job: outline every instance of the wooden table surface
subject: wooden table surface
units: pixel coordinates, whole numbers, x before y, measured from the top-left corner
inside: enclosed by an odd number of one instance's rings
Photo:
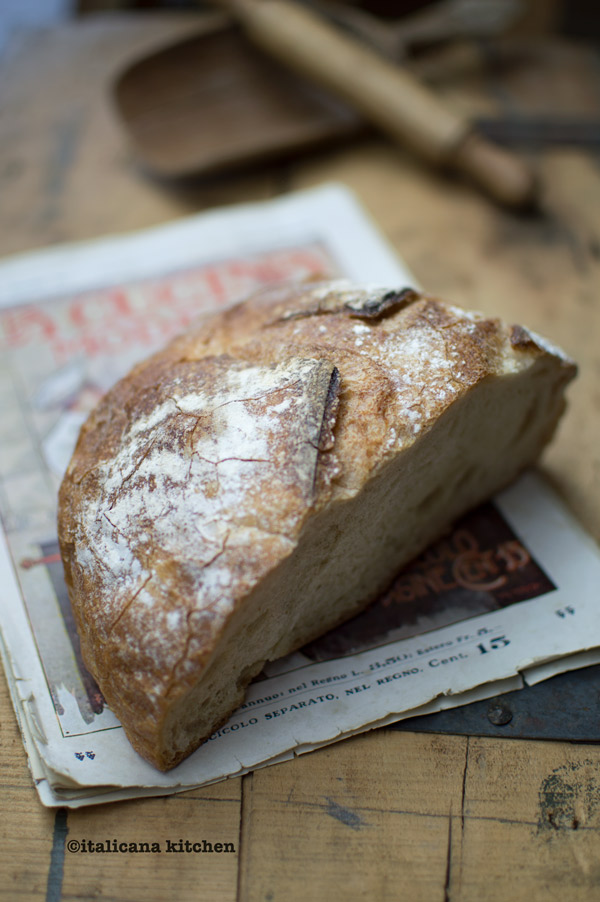
[[[137,800],[73,811],[43,809],[34,790],[5,685],[0,692],[1,746],[0,898],[9,900],[265,900],[517,900],[596,900],[600,898],[600,749],[594,745],[376,731],[247,776],[172,797]],[[570,410],[543,465],[577,517],[600,540],[600,341],[600,175],[598,150],[539,146],[525,152],[542,179],[544,215],[520,218],[496,208],[468,188],[431,172],[383,139],[368,137],[276,165],[176,189],[155,182],[138,171],[107,98],[110,79],[126,61],[196,26],[189,18],[164,16],[149,18],[100,18],[30,38],[0,68],[0,255],[144,227],[221,204],[272,197],[289,190],[337,179],[349,185],[427,290],[461,304],[523,322],[560,342],[581,364],[581,375],[571,391]],[[475,113],[570,113],[594,118],[600,115],[600,97],[594,53],[583,48],[531,46],[513,51],[510,67],[497,62],[448,74],[440,88],[455,107]],[[68,839],[166,842],[175,839],[234,843],[234,854],[71,854],[64,843]]]

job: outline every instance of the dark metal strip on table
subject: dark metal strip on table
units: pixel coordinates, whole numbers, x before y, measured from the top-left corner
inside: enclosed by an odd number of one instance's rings
[[[391,725],[390,729],[415,732],[431,732],[529,739],[587,742],[600,742],[600,664],[553,677],[536,685],[504,694],[490,699],[420,717],[412,717]]]

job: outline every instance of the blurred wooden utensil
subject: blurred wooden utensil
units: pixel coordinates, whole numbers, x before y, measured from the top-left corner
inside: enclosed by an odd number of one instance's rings
[[[414,11],[392,19],[380,17],[359,6],[337,0],[304,0],[307,4],[328,19],[349,30],[364,40],[380,53],[396,62],[407,56],[413,48],[438,46],[444,42],[455,39],[490,39],[506,31],[523,15],[523,0],[437,0]]]
[[[512,153],[493,144],[474,130],[469,120],[450,110],[433,93],[401,66],[390,63],[361,42],[346,35],[310,10],[290,0],[210,0],[216,5],[234,15],[254,43],[273,57],[325,87],[358,110],[364,116],[397,141],[433,164],[464,174],[494,200],[506,206],[517,208],[532,206],[537,196],[536,179],[524,161]]]
[[[352,108],[270,58],[252,45],[229,16],[215,15],[201,21],[205,24],[197,33],[131,63],[118,75],[113,86],[113,95],[118,114],[138,160],[152,175],[170,179],[203,176],[296,153],[331,140],[349,137],[364,128],[363,120]]]

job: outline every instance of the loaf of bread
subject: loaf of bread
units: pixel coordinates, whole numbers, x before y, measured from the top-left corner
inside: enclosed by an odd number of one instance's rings
[[[227,311],[201,318],[189,331],[133,370],[104,397],[83,428],[60,491],[59,532],[65,572],[85,661],[136,750],[161,770],[173,768],[210,736],[243,700],[245,688],[266,662],[285,655],[358,612],[384,590],[400,568],[446,529],[454,519],[501,488],[537,458],[554,431],[564,405],[564,390],[576,368],[562,353],[528,330],[456,308],[410,290],[375,290],[334,282],[268,288]]]

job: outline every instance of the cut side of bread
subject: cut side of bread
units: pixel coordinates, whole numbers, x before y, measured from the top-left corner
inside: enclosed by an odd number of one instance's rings
[[[365,289],[338,283],[309,283],[263,290],[232,309],[200,319],[188,332],[132,371],[104,397],[83,428],[60,491],[59,534],[66,576],[85,662],[138,752],[163,771],[174,767],[213,733],[242,701],[248,683],[268,661],[287,654],[359,612],[385,589],[398,572],[458,517],[506,485],[537,458],[552,435],[564,407],[564,391],[576,368],[562,353],[528,330],[456,308],[413,291]]]

